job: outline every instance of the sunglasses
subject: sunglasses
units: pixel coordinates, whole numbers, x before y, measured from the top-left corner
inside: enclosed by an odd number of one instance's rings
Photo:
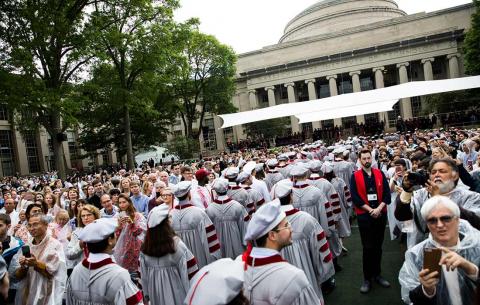
[[[429,225],[436,225],[438,222],[439,221],[443,223],[444,224],[450,223],[456,216],[450,215],[444,215],[446,216],[435,217],[429,218],[426,220]]]

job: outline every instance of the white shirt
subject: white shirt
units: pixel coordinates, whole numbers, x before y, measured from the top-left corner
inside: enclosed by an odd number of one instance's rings
[[[277,250],[267,248],[253,247],[251,252],[250,255],[251,257],[256,258],[261,258],[270,257],[274,255],[280,255],[280,252],[276,251]]]

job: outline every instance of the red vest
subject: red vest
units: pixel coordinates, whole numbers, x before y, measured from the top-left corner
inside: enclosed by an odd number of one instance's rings
[[[363,170],[361,169],[353,173],[358,195],[368,207],[369,203],[367,198],[367,194],[365,182],[363,175]],[[383,177],[381,171],[375,168],[371,168],[372,174],[374,177],[377,194],[377,200],[379,204],[383,201]],[[354,210],[355,208],[356,215],[359,215],[367,213],[366,211],[354,205]],[[387,209],[386,206],[382,209],[382,213],[386,213]]]

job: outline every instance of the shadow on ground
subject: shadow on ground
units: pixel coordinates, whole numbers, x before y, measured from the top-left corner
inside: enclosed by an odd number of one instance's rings
[[[398,273],[404,261],[404,246],[399,244],[397,240],[391,242],[387,227],[383,246],[382,269],[382,275],[393,285],[389,288],[384,288],[375,283],[368,294],[362,294],[358,291],[363,281],[362,268],[362,247],[358,227],[352,227],[352,236],[345,241],[345,246],[349,250],[348,255],[339,258],[339,263],[344,269],[335,276],[337,284],[336,289],[328,295],[324,296],[326,305],[364,305],[403,305],[400,296],[400,286],[398,282]]]

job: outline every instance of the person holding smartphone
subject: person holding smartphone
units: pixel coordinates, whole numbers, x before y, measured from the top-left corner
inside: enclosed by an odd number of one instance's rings
[[[399,273],[399,281],[401,285],[402,298],[405,303],[446,305],[455,304],[471,304],[475,293],[475,283],[479,278],[480,250],[480,232],[471,226],[467,221],[460,219],[460,210],[457,204],[447,197],[443,196],[434,196],[426,201],[421,208],[421,216],[426,223],[430,232],[429,238],[408,250],[405,255],[405,261]],[[437,268],[438,264],[442,268]]]

